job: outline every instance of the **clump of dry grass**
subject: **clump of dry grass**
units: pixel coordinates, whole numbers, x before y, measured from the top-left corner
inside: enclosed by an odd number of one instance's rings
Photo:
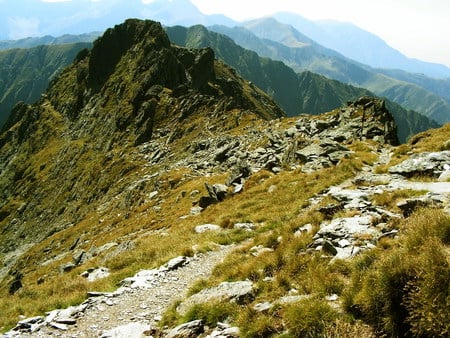
[[[416,212],[401,224],[403,233],[396,245],[391,246],[385,250],[376,250],[364,254],[355,261],[351,285],[344,293],[344,305],[347,310],[376,327],[378,331],[389,335],[400,336],[410,335],[419,336],[447,336],[450,332],[450,325],[448,321],[448,308],[450,300],[450,264],[448,258],[448,251],[450,243],[450,217],[439,210],[433,209],[423,209]]]

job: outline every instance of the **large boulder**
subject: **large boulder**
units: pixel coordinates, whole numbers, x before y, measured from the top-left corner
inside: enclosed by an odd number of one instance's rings
[[[235,282],[223,282],[217,286],[203,290],[191,296],[177,307],[177,311],[181,314],[186,314],[189,308],[195,305],[211,301],[232,301],[241,304],[247,303],[253,299],[255,290],[254,285],[251,281],[237,281]]]
[[[442,151],[440,152],[432,152],[430,153],[426,152],[412,155],[410,158],[404,161],[397,165],[390,167],[388,171],[392,174],[399,174],[408,177],[419,175],[427,175],[435,177],[439,177],[443,172],[450,169],[450,151]]]

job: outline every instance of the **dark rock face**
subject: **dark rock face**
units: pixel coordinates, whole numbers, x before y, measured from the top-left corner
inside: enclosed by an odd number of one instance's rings
[[[364,96],[353,102],[349,102],[348,106],[352,108],[362,115],[360,121],[361,123],[359,132],[359,136],[362,138],[372,139],[376,137],[384,139],[384,142],[393,145],[398,145],[399,141],[397,137],[397,127],[392,115],[386,108],[385,101],[380,99]]]
[[[134,45],[143,41],[147,41],[146,49],[155,50],[159,50],[170,47],[170,41],[164,33],[160,24],[155,22],[138,20],[134,19],[129,19],[123,24],[117,25],[113,28],[107,30],[102,37],[96,40],[93,47],[89,61],[89,82],[95,86],[100,86],[104,84],[108,78],[114,71],[117,64],[122,56]]]

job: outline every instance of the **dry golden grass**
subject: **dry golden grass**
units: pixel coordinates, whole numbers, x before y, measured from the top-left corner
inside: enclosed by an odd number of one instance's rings
[[[397,190],[392,192],[386,191],[380,194],[373,195],[372,200],[375,204],[385,207],[396,212],[400,212],[400,210],[397,206],[397,203],[404,199],[411,198],[424,195],[427,191],[422,191],[412,190],[406,189],[408,190]]]

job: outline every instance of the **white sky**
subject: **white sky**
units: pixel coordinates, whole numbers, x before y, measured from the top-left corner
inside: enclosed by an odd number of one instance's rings
[[[259,17],[280,11],[294,12],[308,19],[316,20],[321,19],[330,19],[351,22],[360,27],[379,36],[391,46],[408,56],[427,61],[441,63],[450,66],[450,0],[258,0],[190,0],[205,14],[221,13],[236,20],[240,20]]]

